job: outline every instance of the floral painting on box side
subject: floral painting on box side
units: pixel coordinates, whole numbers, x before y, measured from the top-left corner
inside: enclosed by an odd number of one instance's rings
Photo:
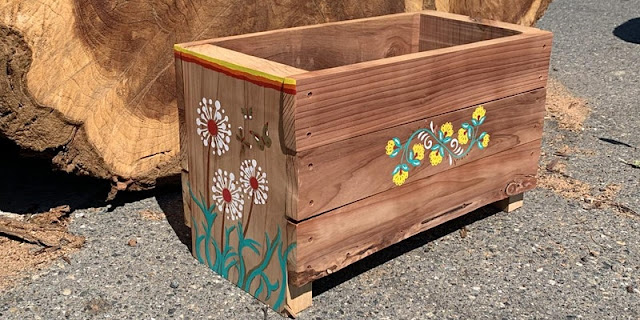
[[[400,154],[400,162],[392,171],[392,181],[398,186],[403,185],[409,177],[410,170],[422,165],[428,151],[429,162],[433,167],[441,164],[444,158],[448,158],[449,165],[453,164],[454,159],[463,159],[475,147],[481,150],[489,146],[490,136],[487,132],[480,131],[480,126],[486,121],[486,109],[481,105],[474,110],[471,119],[471,123],[464,122],[457,131],[457,136],[454,137],[454,128],[451,122],[447,122],[441,125],[439,129],[431,121],[428,128],[422,128],[415,131],[404,144],[396,136],[388,141],[386,147],[386,154],[391,158],[395,158]]]
[[[254,207],[265,205],[269,199],[269,190],[267,174],[255,159],[243,159],[236,173],[218,169],[213,174],[210,191],[211,205],[207,206],[207,198],[202,194],[195,195],[189,184],[189,193],[203,219],[202,225],[197,225],[196,218],[192,215],[192,227],[194,231],[194,250],[197,259],[223,277],[233,282],[239,287],[261,300],[268,301],[275,297],[271,308],[277,311],[281,309],[285,300],[287,281],[286,261],[288,256],[295,247],[295,243],[286,246],[286,237],[279,226],[274,237],[265,231],[263,240],[246,237]],[[197,108],[196,131],[204,146],[210,150],[210,155],[221,157],[230,150],[232,132],[228,117],[219,101],[202,97]],[[238,127],[236,138],[243,149],[256,147],[263,151],[271,146],[271,140],[268,134],[268,123],[261,127],[261,135],[249,130],[246,138],[242,127]],[[273,260],[279,266],[280,274],[279,280],[270,278],[266,270]],[[253,120],[252,109],[241,108],[245,120]],[[259,263],[249,266],[247,261],[250,254],[253,258],[258,257]],[[219,239],[215,238],[214,225],[222,225]],[[248,212],[243,226],[243,215],[248,207]],[[237,272],[237,276],[231,277],[232,270]]]

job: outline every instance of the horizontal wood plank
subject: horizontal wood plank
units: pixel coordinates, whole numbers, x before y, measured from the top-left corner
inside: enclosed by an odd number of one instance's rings
[[[453,111],[463,106],[473,105],[544,87],[547,81],[551,42],[551,33],[535,32],[412,54],[297,75],[292,77],[296,79],[297,87],[295,118],[297,149],[301,151],[410,122],[414,120]]]
[[[304,73],[308,71],[297,68],[270,60],[265,59],[240,52],[231,50],[210,44],[201,44],[188,47],[190,51],[209,57],[239,66],[245,69],[253,70],[283,78],[291,75]]]
[[[490,26],[497,28],[506,29],[515,31],[523,33],[529,33],[546,32],[539,29],[522,25],[510,23],[494,20],[490,20],[479,17],[472,18],[466,15],[456,14],[442,11],[426,10],[421,12],[422,15],[425,16],[435,17],[445,19],[452,21],[456,21],[473,24],[479,25]]]
[[[432,15],[422,14],[420,24],[420,51],[432,50],[436,49],[465,44],[519,34],[521,32],[510,29],[458,20],[450,19]]]
[[[537,140],[488,157],[484,158],[421,180],[415,181],[405,185],[296,224],[289,222],[296,230],[297,243],[295,264],[290,266],[290,280],[292,284],[299,286],[336,271],[373,253],[427,229],[488,204],[531,189],[535,187],[538,158],[540,153],[541,140]]]
[[[263,58],[307,70],[318,70],[411,53],[413,35],[419,33],[419,29],[413,26],[414,17],[419,14],[396,14],[377,18],[354,20],[346,22],[329,23],[310,27],[300,27],[227,38],[217,39],[214,43],[219,46],[250,55]]]
[[[432,120],[437,127],[447,122],[452,122],[454,129],[454,138],[458,136],[457,128],[464,122],[470,122],[475,106],[431,118],[418,120],[407,124],[360,136],[298,153],[299,189],[297,212],[291,212],[291,219],[299,221],[393,188],[392,171],[399,162],[400,156],[391,160],[383,151],[388,140],[397,137],[404,143],[417,129],[428,128]],[[411,170],[408,181],[415,181],[490,155],[542,138],[542,129],[544,114],[545,89],[539,89],[534,91],[525,93],[491,102],[484,105],[487,117],[480,129],[489,133],[491,138],[489,147],[483,150],[473,149],[467,157],[456,161],[450,167],[446,160],[438,166],[430,166],[427,156],[422,165]]]

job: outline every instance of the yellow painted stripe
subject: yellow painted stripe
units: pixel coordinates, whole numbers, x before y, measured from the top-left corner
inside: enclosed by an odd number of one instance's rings
[[[275,81],[289,85],[296,85],[296,80],[291,78],[281,77],[273,75],[257,70],[252,69],[239,65],[204,55],[187,49],[178,45],[174,45],[174,50],[183,53],[190,55],[209,62],[214,63],[227,68],[233,70],[245,73],[264,78],[270,80]]]

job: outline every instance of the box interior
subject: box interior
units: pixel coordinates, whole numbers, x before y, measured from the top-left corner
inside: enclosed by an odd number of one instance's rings
[[[485,25],[472,21],[463,21],[417,13],[413,15],[391,16],[339,24],[321,25],[317,27],[297,29],[284,29],[279,31],[246,36],[239,38],[216,41],[211,44],[312,72],[313,71],[403,55],[504,37],[519,34],[518,31]]]

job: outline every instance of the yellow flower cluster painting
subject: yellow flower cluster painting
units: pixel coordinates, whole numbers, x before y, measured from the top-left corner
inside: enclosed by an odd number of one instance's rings
[[[432,121],[429,128],[423,128],[414,132],[404,145],[397,136],[388,141],[386,147],[386,155],[393,159],[400,155],[401,161],[392,172],[392,180],[397,187],[403,185],[409,177],[410,170],[421,165],[427,152],[429,152],[429,162],[431,166],[438,166],[448,157],[449,165],[453,165],[453,160],[463,158],[475,147],[481,150],[487,148],[490,142],[490,135],[486,132],[481,132],[480,127],[486,120],[486,109],[480,104],[473,112],[470,123],[466,122],[456,131],[458,136],[454,137],[454,125],[450,122],[445,122],[438,130]],[[414,144],[414,140],[419,141]]]

